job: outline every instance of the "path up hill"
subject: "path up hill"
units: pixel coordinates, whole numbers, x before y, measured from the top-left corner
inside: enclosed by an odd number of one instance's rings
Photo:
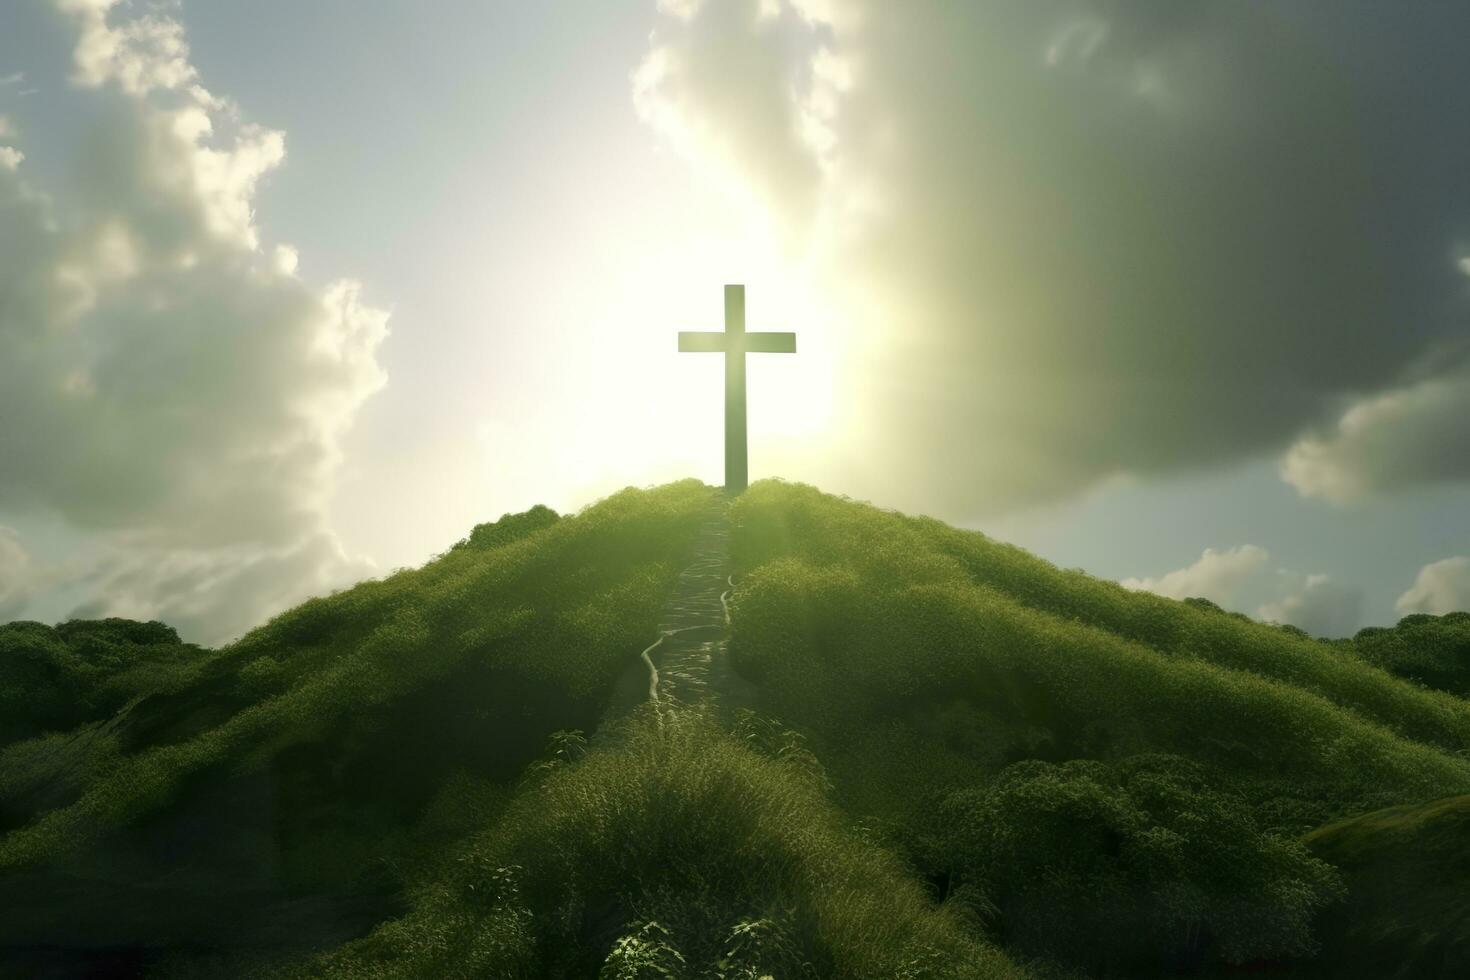
[[[1372,946],[1381,935],[1340,924],[1377,884],[1303,836],[1323,824],[1470,791],[1470,702],[1395,677],[1355,650],[1068,572],[986,537],[778,482],[759,483],[734,501],[695,481],[619,493],[567,518],[540,507],[481,527],[429,564],[302,604],[219,651],[198,650],[148,628],[99,670],[69,641],[92,627],[0,626],[0,681],[35,686],[85,677],[86,708],[8,732],[0,757],[0,974],[24,976],[643,977],[924,977],[1193,975],[1250,965],[1308,977],[1322,965],[1321,939]]]

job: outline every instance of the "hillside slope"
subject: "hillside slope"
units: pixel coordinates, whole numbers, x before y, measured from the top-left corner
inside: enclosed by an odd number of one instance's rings
[[[1470,702],[1398,679],[1348,648],[1064,571],[986,537],[776,482],[759,483],[731,504],[703,484],[690,481],[613,496],[569,518],[541,508],[482,527],[430,564],[303,604],[219,651],[180,649],[152,627],[104,670],[43,624],[0,626],[0,668],[20,686],[86,682],[83,712],[58,693],[43,719],[0,742],[0,900],[0,973],[39,976],[952,977],[1185,975],[1249,963],[1309,976],[1323,964],[1319,937],[1331,934],[1340,976],[1371,960],[1384,935],[1341,924],[1381,886],[1309,830],[1387,806],[1418,806],[1470,790]],[[734,567],[727,664],[709,675],[741,686],[740,711],[719,703],[618,708],[658,623],[702,526],[727,520]]]
[[[1470,794],[1424,804],[1394,807],[1334,822],[1311,833],[1306,840],[1314,853],[1344,870],[1350,886],[1350,900],[1323,925],[1328,954],[1324,967],[1328,973],[1356,972],[1387,978],[1470,975]]]

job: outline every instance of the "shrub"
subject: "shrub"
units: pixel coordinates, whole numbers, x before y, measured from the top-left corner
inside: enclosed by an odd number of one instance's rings
[[[525,786],[499,823],[470,841],[451,876],[425,889],[412,913],[302,969],[304,975],[400,977],[524,976],[525,962],[537,962],[537,976],[677,977],[779,977],[916,978],[1021,976],[1004,957],[969,935],[956,918],[934,905],[894,858],[852,832],[819,789],[791,763],[756,752],[719,730],[697,709],[638,714],[615,740]],[[517,943],[506,942],[510,923],[520,923]]]
[[[1370,628],[1362,630],[1353,638],[1352,647],[1363,659],[1396,675],[1429,687],[1470,698],[1470,612],[1456,612],[1440,616],[1417,614],[1404,617],[1392,629]]]
[[[556,511],[539,504],[522,513],[507,513],[495,522],[478,524],[472,530],[469,536],[453,545],[452,549],[469,549],[486,550],[509,544],[555,523],[560,518]]]
[[[1317,910],[1340,896],[1342,888],[1334,869],[1311,856],[1300,842],[1262,830],[1243,798],[1211,786],[1202,768],[1178,757],[1145,755],[1113,765],[1081,760],[1055,765],[1033,760],[1006,768],[990,786],[951,793],[940,812],[938,853],[954,882],[978,885],[999,908],[998,931],[1010,947],[1032,955],[1055,957],[1077,967],[1136,975],[1195,967],[1207,957],[1231,963],[1309,955],[1316,949],[1311,930]]]

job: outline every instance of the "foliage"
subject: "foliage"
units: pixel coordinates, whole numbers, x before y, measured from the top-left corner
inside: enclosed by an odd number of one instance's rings
[[[53,627],[27,620],[0,625],[0,745],[50,732],[64,731],[108,717],[148,686],[153,678],[202,659],[208,652],[181,643],[175,630],[161,623],[112,618],[100,620],[72,620]]]
[[[1247,779],[1253,800],[1295,797],[1303,830],[1318,817],[1470,789],[1470,766],[1458,755],[1470,726],[1470,703],[1414,687],[1327,645],[1062,571],[988,539],[829,497],[804,487],[762,482],[734,504],[734,550],[745,575],[733,599],[733,663],[761,686],[764,711],[808,731],[814,748],[850,799],[892,786],[891,800],[868,800],[871,807],[920,805],[901,768],[931,792],[975,765],[992,772],[1017,759],[1121,758],[1145,752],[1172,753]],[[906,741],[902,760],[886,760],[878,742]]]
[[[599,980],[672,980],[684,974],[685,958],[671,943],[670,930],[651,920],[616,940],[598,974]]]
[[[1205,602],[1168,600],[1065,571],[980,535],[894,514],[797,486],[766,481],[751,488],[732,507],[732,544],[741,578],[733,599],[732,663],[759,686],[759,710],[803,734],[834,786],[835,799],[869,827],[871,838],[905,855],[941,896],[955,896],[982,921],[998,921],[1009,951],[1131,973],[1198,962],[1304,958],[1313,947],[1313,918],[1335,893],[1331,872],[1307,859],[1292,840],[1327,820],[1393,803],[1418,802],[1470,789],[1470,703],[1399,680],[1348,650],[1223,613]],[[1053,863],[1067,834],[1029,841],[1036,864],[985,856],[977,841],[1007,825],[1044,835],[1046,823],[1026,814],[1045,787],[1090,808],[1093,831],[1071,838],[1072,858],[1101,877],[1077,876],[1072,906]],[[1172,756],[1175,775],[1148,777],[1174,794],[1173,810],[1137,798],[1137,758]],[[1107,882],[1132,899],[1094,903],[1117,918],[1110,928],[1089,916],[1085,894]],[[1111,841],[1135,838],[1127,861],[1109,852]],[[955,826],[942,833],[934,814],[948,814]],[[1031,892],[1012,888],[1018,879],[1038,883]],[[1124,936],[1112,949],[1097,936]],[[1238,901],[1259,886],[1258,902]],[[970,859],[959,856],[968,833]]]
[[[1349,902],[1335,910],[1326,923],[1320,968],[1322,976],[1360,976],[1382,978],[1452,977],[1470,975],[1470,835],[1470,796],[1462,795],[1422,805],[1398,806],[1334,822],[1311,833],[1306,840],[1315,855],[1342,868],[1349,884]]]
[[[108,722],[100,740],[88,728],[0,757],[0,799],[10,831],[0,838],[0,905],[26,899],[27,915],[0,922],[0,948],[38,931],[79,947],[147,948],[169,935],[192,935],[200,947],[283,948],[344,939],[392,912],[415,882],[440,864],[432,855],[502,810],[511,787],[554,731],[593,728],[620,673],[655,629],[658,613],[714,492],[687,480],[653,491],[624,490],[582,512],[496,545],[454,550],[419,570],[403,572],[298,606],[220,651],[198,651],[184,670],[154,675]],[[59,633],[32,623],[7,628],[63,670],[81,670]],[[84,759],[35,775],[73,743],[97,745]],[[76,881],[93,882],[86,904],[67,898]],[[34,792],[36,785],[55,786],[62,768],[69,774],[65,793]],[[283,936],[281,924],[293,902],[298,927]],[[114,912],[131,909],[119,928]]]
[[[957,919],[934,906],[896,860],[849,830],[824,794],[791,768],[725,734],[698,708],[641,712],[608,744],[528,787],[495,826],[471,839],[450,878],[432,883],[408,915],[302,969],[304,975],[398,977],[524,976],[524,963],[538,962],[538,976],[675,977],[831,976],[859,978],[1020,976],[1004,958],[967,933]],[[513,893],[502,882],[507,867],[520,868]]]
[[[496,548],[511,543],[550,526],[561,518],[555,510],[539,504],[523,512],[506,514],[496,521],[476,525],[467,538],[461,540],[452,546],[452,550],[469,549],[486,550]]]
[[[1317,910],[1339,896],[1341,886],[1333,869],[1310,856],[1300,842],[1262,829],[1245,799],[1212,786],[1203,769],[1175,756],[1139,756],[1114,765],[1080,759],[1057,765],[1033,760],[1008,766],[992,783],[951,793],[939,811],[931,846],[953,885],[976,884],[997,904],[997,930],[1010,949],[1061,959],[1077,967],[1134,976],[1195,967],[1208,954],[1233,963],[1313,954],[1312,923]]]
[[[97,971],[165,977],[708,977],[720,980],[1125,975],[1227,971],[1247,963],[1341,976],[1394,972],[1395,956],[1428,974],[1462,950],[1464,828],[1432,798],[1470,792],[1470,703],[1456,695],[1464,618],[1407,617],[1396,629],[1329,644],[1227,613],[1205,600],[1172,601],[1062,570],[987,537],[776,482],[758,484],[729,506],[737,577],[729,653],[745,707],[621,707],[624,688],[647,688],[640,659],[701,527],[723,499],[709,487],[690,481],[620,493],[567,518],[541,507],[482,526],[430,564],[303,603],[217,652],[184,646],[165,625],[112,621],[0,626],[0,727],[11,725],[0,763],[0,973]],[[1360,823],[1354,816],[1390,804],[1409,806]]]
[[[1367,628],[1358,632],[1351,643],[1354,651],[1366,661],[1394,674],[1435,689],[1470,698],[1470,612],[1454,612],[1441,616],[1418,614],[1406,616],[1393,628]]]

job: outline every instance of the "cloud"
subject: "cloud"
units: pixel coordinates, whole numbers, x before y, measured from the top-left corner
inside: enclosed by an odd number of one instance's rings
[[[219,641],[236,638],[262,622],[262,615],[289,607],[306,595],[323,594],[344,583],[367,577],[375,570],[371,563],[345,554],[333,535],[322,531],[301,542],[274,550],[250,546],[220,549],[174,549],[131,555],[90,574],[98,582],[95,596],[70,611],[69,618],[94,618],[105,614],[166,621],[186,636],[207,636]]]
[[[16,532],[8,527],[0,526],[0,622],[7,621],[20,615],[29,602],[34,586],[31,576],[32,566],[30,555],[21,543]]]
[[[240,121],[238,110],[200,86],[180,24],[162,16],[121,18],[110,0],[58,0],[78,32],[72,79],[97,119],[72,181],[38,188],[20,160],[0,173],[0,391],[0,497],[9,513],[47,512],[86,533],[112,557],[113,574],[100,577],[89,607],[147,616],[171,610],[189,618],[201,639],[215,640],[303,595],[363,571],[339,551],[323,516],[340,457],[340,439],[362,403],[386,382],[375,355],[385,335],[387,314],[365,303],[357,283],[310,284],[297,273],[294,250],[262,247],[254,209],[257,183],[285,159],[283,134]],[[272,584],[230,593],[269,568]]]
[[[1365,598],[1360,588],[1340,583],[1325,574],[1303,574],[1280,568],[1272,569],[1268,550],[1248,544],[1221,550],[1207,548],[1196,562],[1156,577],[1121,579],[1122,586],[1178,599],[1202,596],[1227,609],[1239,609],[1253,597],[1266,599],[1256,608],[1256,616],[1264,621],[1294,625],[1317,637],[1348,636],[1361,625]]]
[[[1306,497],[1320,497],[1337,504],[1348,504],[1368,496],[1415,487],[1470,478],[1470,433],[1466,427],[1470,414],[1470,370],[1441,375],[1361,400],[1349,407],[1329,432],[1304,436],[1291,447],[1281,462],[1282,477]]]
[[[653,47],[633,75],[633,99],[640,117],[685,154],[718,170],[731,185],[743,179],[784,214],[809,214],[818,188],[819,162],[807,137],[815,65],[797,56],[787,43],[779,6],[756,3],[704,3],[662,0],[659,7],[678,24],[677,36],[666,42],[656,32]]]
[[[1470,557],[1454,556],[1427,565],[1421,569],[1413,586],[1397,599],[1396,608],[1400,614],[1425,613],[1437,615],[1458,611],[1470,611]]]
[[[823,288],[845,311],[853,357],[843,378],[850,491],[963,519],[1068,497],[1113,475],[1175,472],[1276,456],[1335,416],[1346,401],[1391,394],[1426,353],[1464,331],[1465,277],[1443,257],[1470,225],[1470,143],[1443,139],[1470,111],[1470,68],[1455,41],[1470,30],[1470,10],[1450,5],[1386,20],[1374,3],[1130,3],[1042,0],[1020,4],[887,3],[879,1],[689,3],[660,18],[634,88],[640,113],[717,180],[736,179],[785,224],[823,273]],[[1441,415],[1459,446],[1470,444],[1470,422]],[[1435,474],[1403,469],[1398,486]],[[1395,70],[1408,57],[1420,71]]]
[[[1122,580],[1121,584],[1131,589],[1148,591],[1174,598],[1203,597],[1225,607],[1233,604],[1242,586],[1265,568],[1269,562],[1269,551],[1254,545],[1247,544],[1222,551],[1206,548],[1200,559],[1187,567],[1175,570],[1156,578],[1130,578]]]
[[[1264,621],[1295,625],[1315,637],[1330,638],[1352,635],[1362,624],[1364,596],[1360,589],[1334,581],[1328,575],[1314,574],[1302,577],[1286,587],[1282,596],[1261,606],[1257,615]]]

